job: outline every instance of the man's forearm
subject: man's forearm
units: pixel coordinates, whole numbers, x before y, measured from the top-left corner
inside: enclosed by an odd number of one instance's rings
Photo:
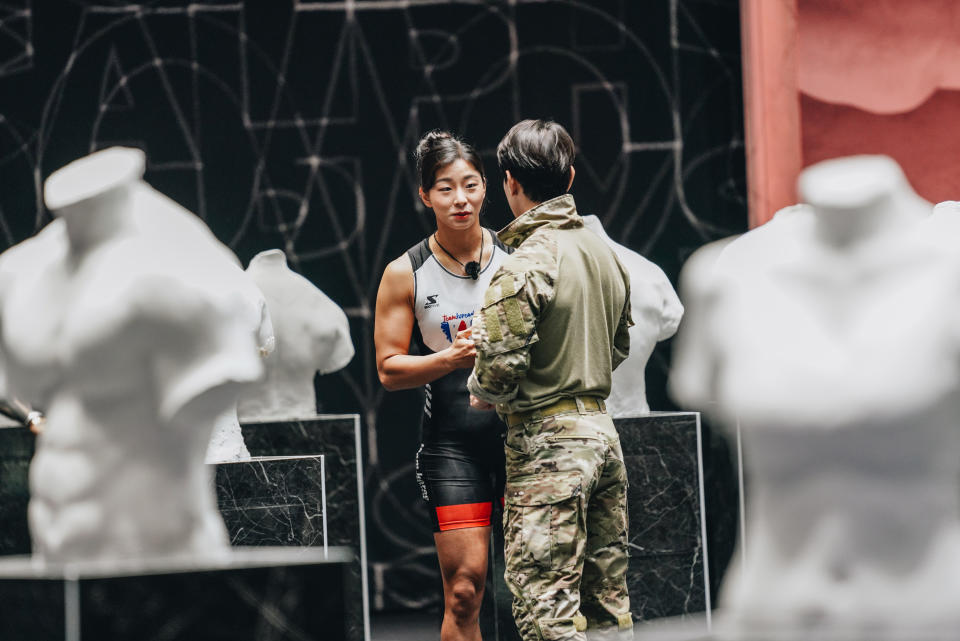
[[[515,384],[510,388],[498,392],[486,389],[482,386],[477,376],[476,370],[474,370],[469,377],[467,384],[468,391],[474,396],[485,401],[495,405],[507,402],[516,397],[518,388]]]

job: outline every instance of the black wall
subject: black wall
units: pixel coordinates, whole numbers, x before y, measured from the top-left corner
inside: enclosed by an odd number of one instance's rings
[[[520,117],[552,117],[570,129],[580,149],[574,193],[582,213],[599,214],[611,236],[659,263],[674,281],[684,258],[702,242],[743,230],[746,224],[737,0],[565,0],[465,1],[402,0],[302,1],[152,0],[133,6],[124,1],[8,0],[0,4],[0,244],[8,246],[29,236],[49,220],[39,196],[43,177],[74,158],[113,144],[140,146],[149,154],[147,181],[198,214],[246,261],[261,249],[285,248],[292,265],[344,307],[350,316],[358,355],[345,371],[319,380],[320,400],[326,412],[361,412],[367,429],[368,521],[375,608],[417,607],[436,601],[435,560],[426,512],[417,497],[411,462],[418,445],[418,394],[384,392],[377,381],[372,344],[373,303],[384,264],[431,231],[433,217],[419,206],[409,150],[422,132],[433,127],[453,128],[483,151],[491,178],[485,224],[497,229],[510,219],[496,174],[493,151],[502,134]],[[648,391],[654,409],[670,408],[663,385],[669,345],[660,347],[651,362]]]

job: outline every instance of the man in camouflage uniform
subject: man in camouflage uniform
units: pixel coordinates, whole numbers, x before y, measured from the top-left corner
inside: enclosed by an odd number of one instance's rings
[[[574,144],[565,130],[554,122],[524,121],[514,126],[499,144],[497,154],[507,198],[516,219],[498,233],[502,241],[516,249],[493,278],[480,312],[475,316],[472,333],[478,354],[468,385],[474,407],[496,408],[508,426],[506,442],[507,476],[504,515],[506,580],[514,596],[514,616],[524,641],[584,640],[587,626],[630,635],[632,627],[626,581],[627,553],[626,475],[618,435],[603,403],[611,388],[611,371],[628,356],[630,327],[629,276],[605,242],[585,227],[567,190],[573,179]]]

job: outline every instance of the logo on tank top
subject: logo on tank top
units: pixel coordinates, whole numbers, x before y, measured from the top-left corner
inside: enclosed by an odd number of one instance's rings
[[[466,329],[471,326],[474,312],[470,312],[448,315],[444,313],[441,323],[441,328],[447,340],[452,343],[457,333]]]
[[[435,307],[439,304],[437,300],[439,294],[433,295],[426,295],[426,301],[423,307],[425,309]]]

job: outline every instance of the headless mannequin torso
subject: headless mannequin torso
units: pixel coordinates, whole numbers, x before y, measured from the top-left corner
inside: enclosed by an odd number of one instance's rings
[[[265,296],[276,335],[276,350],[266,362],[266,376],[264,382],[249,392],[240,402],[239,413],[242,421],[261,421],[311,417],[316,415],[315,373],[327,374],[347,366],[354,354],[347,317],[339,306],[304,277],[290,270],[283,252],[275,249],[259,253],[252,260],[246,271]]]
[[[781,639],[834,638],[869,633],[871,639],[955,638],[960,628],[960,521],[955,482],[960,469],[960,436],[954,423],[960,406],[960,306],[960,262],[951,248],[924,230],[932,206],[915,195],[895,163],[884,157],[852,157],[821,163],[805,170],[798,186],[807,205],[792,213],[792,222],[764,231],[766,251],[745,251],[748,234],[725,249],[710,275],[684,275],[706,284],[689,310],[712,322],[700,325],[706,338],[697,342],[700,354],[678,353],[677,362],[685,364],[673,386],[681,401],[703,406],[704,400],[714,400],[716,413],[728,426],[740,421],[748,480],[745,562],[728,575],[721,593],[725,624],[734,637]]]
[[[215,418],[233,405],[242,385],[255,380],[262,372],[251,332],[233,320],[242,313],[243,301],[220,287],[223,270],[236,268],[198,220],[185,223],[182,211],[169,209],[163,198],[141,199],[151,189],[140,181],[144,167],[142,151],[112,148],[84,158],[55,173],[45,184],[45,199],[57,218],[37,235],[0,256],[0,344],[10,392],[46,410],[47,418],[30,471],[29,523],[36,558],[55,561],[176,554],[208,554],[227,549],[226,532],[218,512],[209,469],[202,460]]]
[[[611,392],[606,402],[609,413],[615,418],[648,414],[650,410],[645,393],[645,368],[657,342],[670,338],[676,332],[683,313],[683,307],[667,277],[659,267],[639,254],[615,242],[609,237],[596,216],[582,216],[585,226],[601,237],[617,256],[630,275],[630,294],[631,312],[634,324],[630,329],[630,356],[613,372]]]

